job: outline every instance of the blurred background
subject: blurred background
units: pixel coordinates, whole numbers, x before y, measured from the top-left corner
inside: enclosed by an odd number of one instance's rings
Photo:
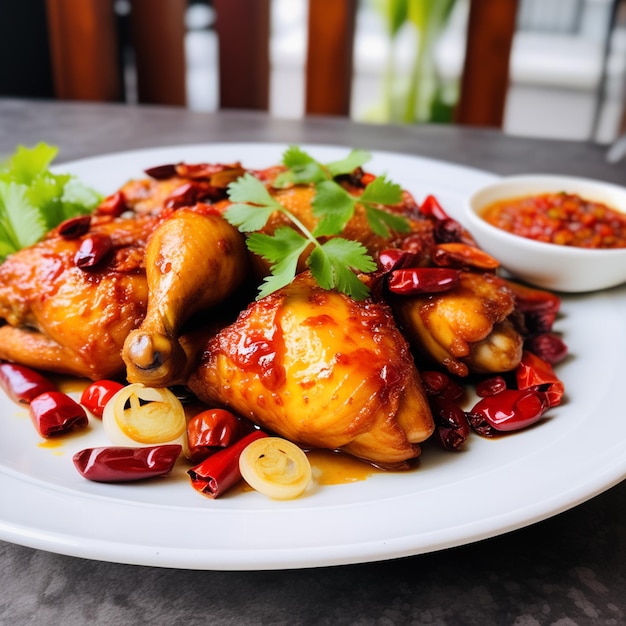
[[[626,16],[621,12],[609,33],[612,0],[520,0],[516,29],[510,63],[510,86],[505,110],[504,131],[521,135],[571,139],[593,139],[609,143],[616,137],[621,119],[626,89]],[[272,0],[270,113],[283,117],[298,117],[304,111],[303,78],[306,44],[306,0]],[[371,113],[378,101],[384,80],[385,65],[391,42],[386,32],[384,19],[374,0],[361,0],[358,8],[354,55],[354,79],[351,116],[358,121],[377,120]],[[196,0],[190,3],[187,15],[188,105],[196,110],[215,110],[218,102],[218,81],[216,71],[217,44],[211,2]],[[462,71],[468,6],[467,0],[457,0],[436,48],[436,62],[440,75],[450,84],[458,83]],[[399,34],[396,43],[398,74],[409,74],[414,48],[411,30],[407,28]]]
[[[168,104],[167,100],[138,98],[137,59],[132,46],[133,17],[141,12],[153,20],[159,7],[161,28],[171,25],[165,7],[177,6],[177,15],[184,14],[177,39],[183,39],[184,84],[180,81],[182,94],[176,102],[197,111],[214,111],[220,106],[219,47],[216,8],[259,7],[265,0],[161,0],[0,0],[0,96],[48,97],[152,102]],[[501,127],[509,134],[563,139],[588,139],[610,144],[626,126],[626,0],[518,0],[508,74],[509,84]],[[470,0],[358,0],[356,12],[350,116],[357,121],[382,123],[450,122],[451,113],[458,100],[463,69]],[[270,0],[269,112],[276,117],[294,118],[304,114],[308,0]],[[98,73],[107,61],[103,44],[95,40],[103,37],[106,13],[94,18],[104,5],[114,15],[115,47],[121,78],[113,77],[114,95],[87,97],[67,79],[72,72],[84,82],[103,78]],[[419,114],[406,120],[401,113],[410,97],[411,77],[420,77],[420,97],[428,98]],[[157,39],[148,56],[155,57],[165,45],[147,28],[148,38]],[[70,22],[76,15],[78,25],[55,24],[50,16]],[[156,72],[165,75],[166,58],[158,61]],[[92,53],[91,69],[80,67]],[[68,67],[61,89],[58,73]],[[431,33],[426,47],[420,33]],[[256,18],[247,16],[253,30]],[[77,33],[85,29],[81,44]],[[485,63],[484,72],[490,72],[490,64]],[[407,6],[419,7],[407,13]],[[90,12],[80,23],[77,18]],[[115,82],[124,82],[119,91]],[[91,42],[95,51],[87,50]]]

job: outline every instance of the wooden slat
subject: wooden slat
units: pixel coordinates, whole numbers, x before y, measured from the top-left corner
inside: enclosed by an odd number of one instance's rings
[[[186,63],[184,43],[185,35],[185,24],[184,20],[187,4],[187,0],[131,0],[130,26],[131,42],[134,50],[137,79],[138,102],[142,103],[186,106],[186,91]]]
[[[214,0],[213,4],[216,12],[216,28],[218,35],[219,67],[219,98],[220,108],[254,109],[267,110],[269,106],[269,72],[270,0]]]
[[[509,83],[509,63],[513,37],[515,29],[518,4],[518,0],[471,0],[468,26],[466,55],[462,79],[460,99],[456,119],[461,124],[500,128],[503,123],[506,99]]]
[[[351,98],[353,71],[353,49],[357,4],[357,0],[309,0],[308,38],[306,70],[306,89],[305,106],[307,114],[349,115]]]
[[[107,101],[120,100],[123,92],[119,62],[115,18],[113,7],[113,0],[46,0],[53,75],[55,92],[56,97],[61,99]]]

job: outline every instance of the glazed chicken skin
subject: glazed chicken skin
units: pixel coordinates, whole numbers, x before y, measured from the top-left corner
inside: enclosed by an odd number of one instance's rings
[[[123,372],[120,350],[127,335],[144,318],[148,297],[148,291],[143,268],[143,248],[155,223],[155,219],[117,220],[93,220],[88,235],[74,239],[67,239],[54,232],[40,243],[11,255],[0,267],[0,316],[6,323],[0,327],[0,358],[53,372],[97,379],[117,376]],[[106,268],[81,269],[74,260],[86,237],[102,237],[102,241],[111,241],[112,248],[106,257]]]
[[[123,347],[132,331],[142,326],[143,351],[138,348],[130,352],[137,357],[134,366],[143,365],[155,380],[153,367],[160,357],[154,343],[178,358],[170,361],[174,367],[179,365],[181,348],[177,342],[169,343],[193,314],[218,302],[232,294],[240,286],[246,267],[246,253],[241,235],[207,204],[196,207],[126,218],[94,217],[87,232],[79,237],[69,239],[54,231],[43,241],[11,256],[0,266],[0,316],[6,323],[0,327],[0,359],[18,362],[39,369],[93,379],[123,377],[128,366],[122,359]],[[171,249],[164,257],[160,245],[164,234],[172,232],[187,233],[187,241],[177,236],[176,242],[190,249],[180,255],[181,248]],[[92,266],[78,266],[77,255],[82,246],[93,241],[97,262]],[[149,277],[156,272],[168,278],[160,287],[168,289],[167,299],[162,298]],[[203,297],[181,297],[181,278],[187,279],[184,289],[196,295],[202,290]],[[204,269],[195,275],[206,289],[201,289],[191,280],[193,268]],[[151,266],[147,279],[145,253],[147,248],[155,252],[147,258]],[[208,239],[210,244],[206,249],[200,246]],[[188,270],[179,268],[182,259]],[[145,352],[150,348],[152,355],[149,360]]]
[[[522,359],[523,339],[510,319],[515,307],[515,296],[505,281],[494,274],[463,271],[460,276],[460,284],[452,290],[440,294],[395,298],[392,305],[401,326],[414,347],[425,357],[443,366],[452,374],[463,377],[470,373],[495,373],[513,370]]]
[[[223,219],[220,213],[208,205],[199,205],[191,209],[181,208],[156,228],[149,239],[145,252],[146,275],[149,298],[145,317],[139,327],[131,331],[125,341],[122,353],[128,381],[154,386],[184,384],[189,369],[194,363],[193,351],[185,350],[180,340],[184,324],[194,313],[207,310],[224,301],[243,285],[248,270],[247,255],[243,237]]]
[[[286,287],[250,305],[237,320],[208,341],[199,366],[187,382],[190,388],[203,402],[225,406],[265,428],[305,447],[336,449],[385,467],[396,467],[420,454],[419,444],[430,436],[434,428],[431,413],[407,344],[397,328],[387,305],[371,301],[357,302],[342,294],[322,289],[315,284],[309,272],[303,272]]]

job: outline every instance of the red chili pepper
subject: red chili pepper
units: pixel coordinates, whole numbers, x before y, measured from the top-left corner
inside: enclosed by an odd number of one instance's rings
[[[420,212],[427,217],[432,217],[438,220],[445,220],[450,219],[450,217],[443,208],[438,201],[433,195],[428,195],[420,206]]]
[[[559,363],[564,360],[568,353],[568,347],[558,335],[552,332],[546,332],[537,334],[530,337],[526,340],[524,345],[526,349],[552,365]]]
[[[503,376],[497,375],[482,380],[476,384],[476,392],[479,397],[486,397],[496,395],[507,388],[507,382]]]
[[[393,293],[401,295],[419,295],[431,293],[439,293],[451,290],[460,283],[460,273],[457,269],[443,268],[427,268],[414,268],[393,270],[389,275],[388,283],[389,290]]]
[[[74,260],[75,265],[81,269],[85,270],[89,270],[99,266],[109,257],[113,250],[113,242],[109,236],[101,233],[94,233],[83,240],[75,255]]]
[[[549,363],[529,351],[524,351],[521,361],[515,372],[518,389],[544,390],[552,407],[559,405],[563,397],[565,388],[563,383],[557,376]]]
[[[498,431],[512,431],[524,428],[538,421],[551,406],[546,393],[530,389],[517,390],[507,389],[493,396],[489,396],[482,399],[471,409],[469,418],[471,422],[484,420],[493,428]]]
[[[84,449],[73,456],[73,461],[76,468],[83,477],[89,480],[99,482],[125,482],[141,480],[167,474],[171,471],[182,450],[182,446],[177,444],[167,444],[158,446],[142,447],[105,447]]]
[[[432,259],[435,264],[442,267],[461,268],[469,267],[482,270],[494,270],[500,266],[499,261],[479,248],[475,246],[459,242],[437,244],[432,251]]]
[[[172,178],[177,175],[177,164],[165,164],[163,165],[155,166],[145,169],[144,172],[147,175],[157,180],[163,180],[167,179]]]
[[[28,404],[36,397],[42,393],[56,390],[56,386],[41,374],[27,367],[12,363],[4,362],[0,364],[0,386],[12,400],[19,403]]]
[[[118,217],[129,208],[127,204],[125,196],[123,192],[119,191],[105,198],[96,209],[96,213],[99,215],[104,215],[114,217]]]
[[[227,410],[221,409],[210,409],[195,415],[187,424],[187,434],[190,460],[197,463],[223,448],[229,447],[246,434],[252,430],[253,426],[246,423]]]
[[[69,240],[75,239],[87,233],[89,230],[91,222],[91,215],[83,215],[67,219],[58,226],[57,229],[58,234],[64,239]]]
[[[456,451],[460,449],[462,445],[470,434],[470,427],[464,411],[449,398],[441,396],[429,397],[429,401],[435,422],[435,438],[441,447],[447,450]]]
[[[428,396],[440,396],[454,402],[458,401],[464,396],[465,392],[464,386],[458,383],[442,372],[431,370],[426,370],[421,372],[421,376],[425,391]]]
[[[531,334],[548,332],[551,330],[560,308],[561,301],[559,297],[552,293],[545,291],[521,285],[512,281],[507,281],[507,284],[515,296],[517,310],[523,314],[526,331]]]
[[[418,261],[418,255],[412,251],[395,248],[390,248],[381,251],[378,256],[378,262],[382,269],[386,271],[390,271],[410,267],[415,267]]]
[[[49,391],[41,394],[32,400],[29,407],[31,418],[35,427],[41,436],[46,438],[64,434],[75,428],[80,428],[88,426],[88,418],[83,408],[66,394],[56,391]]]
[[[192,486],[201,493],[215,499],[224,493],[238,482],[241,478],[239,467],[239,459],[244,449],[255,440],[268,436],[262,431],[256,430],[241,439],[231,446],[220,451],[209,457],[187,472],[191,479]]]
[[[107,403],[124,385],[118,382],[109,380],[100,380],[90,384],[83,392],[79,403],[97,417],[102,418],[104,408]]]

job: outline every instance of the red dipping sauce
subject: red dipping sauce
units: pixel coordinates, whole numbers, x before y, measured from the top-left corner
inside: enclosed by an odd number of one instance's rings
[[[613,209],[604,204],[586,199],[577,194],[562,193],[548,193],[501,200],[493,203],[481,211],[481,216],[489,223],[507,232],[538,241],[583,248],[599,249],[626,248],[626,215]]]

